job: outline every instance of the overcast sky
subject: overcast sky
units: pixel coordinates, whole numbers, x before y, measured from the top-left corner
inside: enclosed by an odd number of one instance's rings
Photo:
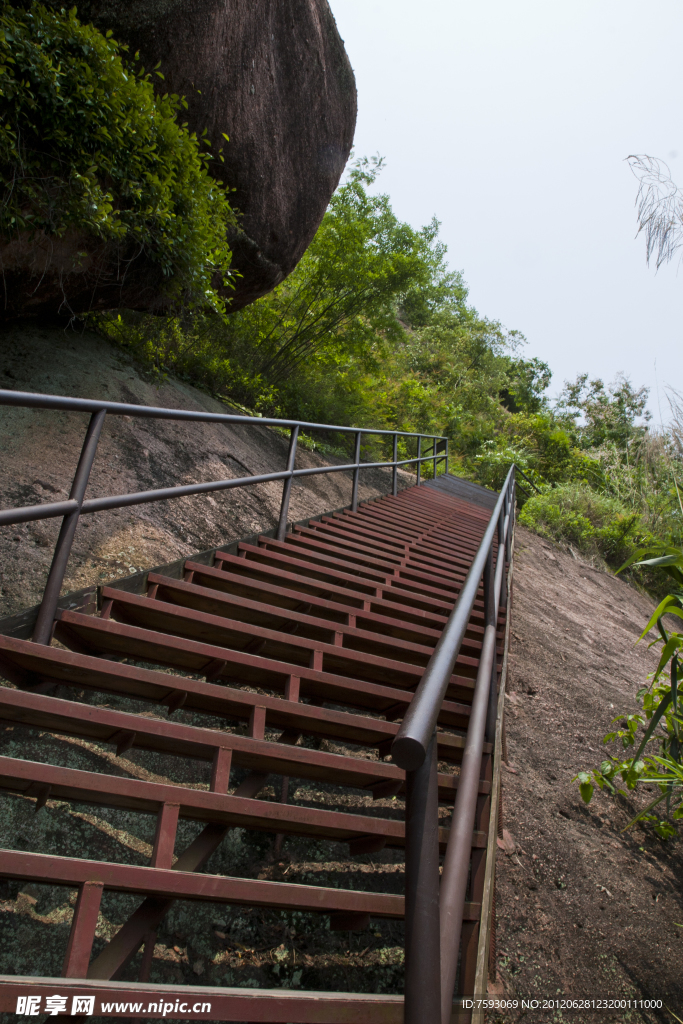
[[[399,217],[418,227],[437,214],[452,268],[463,271],[473,305],[483,314],[527,335],[526,355],[544,358],[553,369],[552,395],[581,371],[610,381],[618,370],[651,389],[650,407],[657,422],[660,404],[666,421],[665,384],[683,388],[683,268],[647,268],[643,238],[636,239],[635,197],[638,185],[624,160],[630,153],[647,153],[668,161],[674,179],[683,186],[682,68],[683,6],[680,0],[422,0],[330,0],[358,85],[359,111],[355,145],[356,155],[382,154],[388,163],[379,181]]]

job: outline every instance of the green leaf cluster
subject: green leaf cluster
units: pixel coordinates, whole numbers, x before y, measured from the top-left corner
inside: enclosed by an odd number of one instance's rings
[[[650,823],[660,838],[666,839],[676,834],[676,823],[683,819],[683,702],[680,685],[683,633],[665,628],[663,617],[666,613],[683,619],[683,548],[659,547],[633,555],[622,568],[634,562],[663,570],[676,584],[678,592],[667,596],[658,605],[641,635],[642,641],[655,626],[659,635],[649,646],[661,645],[660,660],[648,686],[640,689],[635,697],[643,710],[620,715],[611,722],[619,727],[605,734],[604,743],[619,742],[624,750],[635,747],[635,753],[627,757],[610,756],[594,771],[580,771],[576,777],[582,797],[587,804],[592,798],[595,786],[615,794],[619,777],[629,791],[644,783],[655,784],[660,794],[630,821],[627,828],[641,820]],[[663,804],[666,810],[666,818],[653,810]],[[643,560],[645,553],[654,556]]]
[[[615,568],[651,536],[666,537],[681,526],[671,466],[680,462],[671,443],[650,433],[645,413],[646,392],[620,376],[610,385],[582,374],[551,404],[546,395],[551,370],[540,358],[524,358],[524,337],[473,309],[462,274],[450,269],[436,219],[418,229],[400,221],[378,183],[381,159],[355,161],[331,201],[318,232],[293,273],[270,294],[225,319],[207,312],[161,322],[156,318],[112,317],[101,325],[155,370],[190,378],[213,393],[260,413],[312,421],[448,435],[451,470],[498,490],[513,460],[544,495],[528,504],[526,525],[604,559]],[[390,454],[386,444],[366,437],[364,458],[381,458]],[[654,571],[645,567],[629,570],[648,586],[655,579]],[[329,437],[320,441],[342,451],[349,438]],[[415,455],[415,442],[400,445],[401,458]]]
[[[126,47],[77,19],[76,10],[51,10],[39,3],[17,8],[6,0],[0,4],[0,177],[3,196],[0,205],[0,232],[6,240],[23,235],[62,236],[71,229],[117,244],[123,262],[143,254],[160,266],[171,294],[183,302],[222,308],[217,290],[230,282],[230,253],[225,230],[237,222],[224,187],[210,175],[208,145],[177,120],[187,101],[174,95],[156,95],[152,78],[163,79],[161,72],[147,73],[127,57]]]
[[[121,312],[119,328],[112,317],[100,319],[100,328],[124,341],[149,366],[192,377],[212,391],[265,413],[317,421],[447,434],[458,441],[453,455],[466,473],[482,442],[494,436],[500,422],[509,415],[498,392],[539,409],[549,370],[537,360],[528,364],[516,354],[522,337],[481,316],[467,303],[467,290],[460,273],[449,270],[435,220],[417,230],[396,218],[387,195],[374,192],[381,159],[357,161],[333,197],[317,234],[294,272],[274,292],[224,320],[206,312],[160,328],[156,318],[139,319]],[[220,365],[224,369],[210,382],[208,368]]]
[[[597,490],[582,481],[558,484],[557,486],[531,496],[520,511],[519,521],[539,534],[555,541],[569,543],[585,554],[599,554],[607,563],[617,567],[639,545],[649,538],[639,512],[626,508],[618,499]]]

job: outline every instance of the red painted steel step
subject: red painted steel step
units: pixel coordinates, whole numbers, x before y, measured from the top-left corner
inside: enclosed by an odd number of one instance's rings
[[[0,755],[0,788],[43,807],[58,799],[156,815],[156,838],[149,866],[75,858],[12,850],[0,850],[0,875],[12,879],[80,890],[65,954],[64,977],[115,988],[121,970],[148,986],[156,931],[176,899],[328,914],[333,928],[366,928],[369,918],[403,919],[402,895],[207,874],[204,865],[232,827],[348,844],[351,856],[405,845],[404,821],[367,803],[342,812],[301,800],[287,804],[262,797],[269,775],[341,787],[375,800],[405,794],[405,772],[384,759],[459,593],[490,517],[490,509],[463,499],[436,482],[295,527],[282,542],[261,536],[257,543],[240,543],[235,554],[219,550],[210,566],[188,558],[182,580],[150,571],[145,595],[104,586],[98,616],[63,610],[56,616],[54,636],[61,646],[44,646],[0,635],[0,720],[94,742],[106,751],[117,772],[94,772]],[[300,992],[279,1002],[273,991],[221,994],[222,1019],[256,1020],[399,1022],[400,997]],[[438,756],[444,764],[457,765],[462,757],[484,630],[483,593],[479,592],[439,719]],[[203,785],[152,781],[126,776],[126,753],[135,748],[173,756],[180,769],[189,758],[206,772]],[[143,901],[98,957],[91,954],[101,895],[107,890],[139,895]],[[491,745],[485,744],[472,849],[472,877],[479,878],[487,838]],[[448,838],[448,814],[458,789],[458,770],[439,770],[437,791],[444,810],[438,837],[442,851]],[[188,848],[175,854],[176,830],[181,818],[199,822],[204,828]],[[124,711],[102,705],[108,694],[143,702],[150,711]],[[171,719],[180,710],[210,716],[214,724],[190,724]],[[482,909],[476,898],[465,905],[465,927],[476,927]],[[249,772],[236,789],[230,782],[235,767]],[[322,739],[340,747],[335,751],[314,749]],[[498,622],[499,655],[505,615]]]

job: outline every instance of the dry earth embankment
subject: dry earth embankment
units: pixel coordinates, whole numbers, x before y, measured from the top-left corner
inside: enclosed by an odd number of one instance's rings
[[[652,601],[622,581],[523,529],[517,531],[506,713],[509,761],[517,772],[503,771],[504,823],[518,847],[512,857],[498,850],[498,993],[538,998],[619,996],[641,999],[661,999],[681,1016],[683,1005],[683,930],[674,922],[683,922],[683,851],[680,839],[664,843],[639,825],[622,834],[625,824],[656,794],[644,792],[626,801],[599,794],[585,807],[571,778],[579,769],[597,766],[606,754],[601,740],[619,711],[634,710],[634,694],[657,663],[654,651],[636,642],[655,605]],[[572,1013],[569,1019],[578,1024],[583,1021],[673,1021],[665,1011],[621,1011],[615,1015]],[[540,1021],[560,1019],[554,1012],[529,1017]]]

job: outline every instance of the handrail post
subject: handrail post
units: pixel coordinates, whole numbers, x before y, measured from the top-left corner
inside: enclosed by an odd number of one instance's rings
[[[394,463],[392,471],[392,495],[397,497],[398,483],[398,477],[397,479],[398,468],[397,464],[398,460],[398,433],[393,433],[393,463]]]
[[[448,474],[449,470],[449,444],[448,437],[446,437],[445,457],[445,473]]]
[[[505,514],[510,516],[510,526],[509,526],[505,542],[505,554],[506,562],[510,564],[511,558],[511,547],[512,531],[511,527],[512,523],[513,509],[514,479],[514,468],[513,471],[513,476],[509,486],[508,491],[505,510]]]
[[[405,921],[405,975],[404,1024],[438,1024],[441,1011],[439,913],[438,781],[437,772],[437,746],[435,729],[423,763],[417,770],[406,772]]]
[[[441,981],[441,1024],[450,1024],[466,895],[468,882],[472,836],[474,826],[482,761],[483,745],[488,715],[491,684],[496,655],[496,632],[494,624],[487,624],[484,635],[459,780],[443,866],[440,889]],[[495,598],[491,592],[491,605],[495,615]]]
[[[433,479],[436,480],[437,476],[437,439],[435,436],[433,439]]]
[[[293,480],[292,475],[284,479],[281,505],[277,533],[277,541],[284,541],[286,535],[288,515],[291,491]],[[289,447],[287,459],[286,470],[291,474],[294,468],[295,462],[299,429],[299,424],[291,428],[290,434]]]
[[[352,495],[351,508],[353,512],[357,512],[358,498],[358,489],[360,465],[360,460],[361,440],[362,432],[357,430],[355,438],[355,444],[354,459],[355,467],[353,473]]]
[[[32,637],[33,642],[49,646],[51,641],[52,627],[56,612],[60,593],[83,501],[103,424],[107,411],[103,409],[92,413],[73,480],[69,498],[77,501],[78,505],[76,509],[65,516],[62,523]]]
[[[493,561],[494,539],[492,541],[484,573],[484,611],[485,627],[492,627],[497,632],[497,598],[502,598],[506,584],[504,566],[501,581],[501,595],[495,594],[495,571]],[[497,654],[494,640],[494,647],[489,688],[489,696],[486,726],[486,739],[490,742],[491,735],[495,735],[495,725],[497,713]],[[499,561],[504,551],[502,542],[504,538],[504,507],[500,513],[498,523],[497,556]]]
[[[495,625],[494,616],[495,599],[494,588],[493,542],[489,549],[485,565],[483,576],[484,604],[484,618],[485,626],[491,625]],[[499,532],[500,530],[500,516],[499,518]]]
[[[421,447],[422,435],[418,435],[417,442],[417,476],[416,485],[420,487],[421,479]]]
[[[483,573],[483,613],[484,627],[489,626],[497,628],[496,617],[496,596],[495,590],[496,578],[494,564],[494,540],[488,550],[488,555]],[[488,739],[493,717],[493,727],[496,731],[496,714],[498,709],[496,697],[497,693],[496,683],[497,677],[496,650],[494,653],[494,662],[490,676],[490,680],[488,688],[488,710],[486,716],[486,739]],[[498,557],[501,558],[501,543],[503,524],[503,509],[498,519]],[[502,580],[501,588],[505,587],[505,579]]]
[[[498,524],[498,559],[506,559],[505,517],[506,517],[508,506],[506,502],[500,512]],[[501,591],[499,596],[499,609],[505,609],[507,604],[506,582],[505,571],[503,568],[503,576],[501,586]]]

